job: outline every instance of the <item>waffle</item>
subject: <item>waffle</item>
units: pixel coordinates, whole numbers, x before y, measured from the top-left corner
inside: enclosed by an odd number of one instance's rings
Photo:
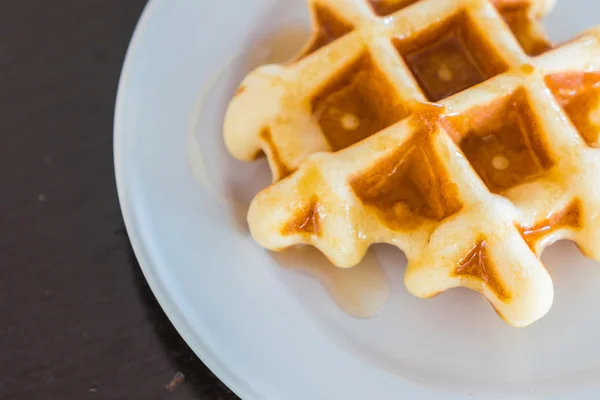
[[[538,55],[551,48],[551,44],[547,38],[544,30],[538,20],[548,12],[554,4],[556,0],[544,1],[534,1],[530,4],[517,4],[513,1],[499,0],[497,6],[501,15],[519,42],[526,53],[533,56]]]
[[[315,33],[309,43],[296,59],[286,65],[271,65],[260,68],[248,76],[240,86],[227,112],[224,129],[225,141],[230,152],[240,160],[250,161],[263,154],[267,156],[274,181],[281,179],[295,170],[309,154],[320,151],[337,151],[375,133],[385,126],[409,114],[408,106],[411,100],[421,100],[426,98],[425,94],[415,91],[407,92],[393,115],[381,118],[371,112],[372,123],[350,132],[345,128],[342,136],[328,133],[336,128],[336,122],[326,118],[318,118],[321,109],[314,109],[315,92],[326,85],[328,78],[327,72],[355,57],[357,52],[363,51],[369,42],[387,40],[392,36],[406,35],[414,29],[408,19],[415,9],[428,8],[413,0],[309,0]],[[526,52],[533,56],[547,50],[550,46],[544,32],[536,18],[543,16],[553,5],[554,0],[495,0],[494,3]],[[356,122],[347,116],[339,120],[351,125]],[[389,18],[397,18],[397,25],[389,26]],[[312,72],[317,68],[323,68],[323,73]],[[426,23],[426,17],[420,17],[421,23]],[[345,78],[352,79],[353,70]],[[363,65],[365,70],[369,70],[370,65]],[[346,43],[350,43],[350,48],[346,49]],[[329,62],[334,63],[330,69]]]
[[[508,12],[517,12],[515,11],[523,12],[531,17],[539,19],[546,15],[552,9],[556,2],[556,0],[491,0],[491,3],[495,5],[499,10],[501,14]],[[391,2],[395,2],[395,0],[391,0]],[[384,3],[387,0],[383,0]]]
[[[276,177],[288,176],[260,192],[252,203],[247,217],[253,237],[264,247],[275,251],[299,244],[314,245],[339,267],[351,267],[360,261],[371,243],[389,243],[405,251],[409,263],[404,280],[410,293],[426,299],[451,288],[464,286],[482,293],[505,320],[515,326],[527,326],[545,315],[553,302],[553,284],[538,256],[548,244],[561,239],[574,240],[586,255],[600,260],[600,164],[598,133],[600,129],[600,32],[592,31],[534,58],[524,51],[496,9],[486,0],[423,0],[398,12],[384,23],[375,19],[371,27],[348,33],[287,67],[266,67],[242,83],[240,101],[257,86],[265,89],[255,108],[249,102],[247,112],[233,101],[225,125],[226,138],[237,115],[246,125],[246,135],[239,135],[238,154],[251,158],[262,149],[251,132],[257,132],[267,142],[279,144],[265,147]],[[332,0],[352,18],[365,2]],[[277,163],[283,148],[289,164]],[[353,139],[334,134],[344,131]]]
[[[366,1],[372,10],[372,13],[358,12],[359,17],[350,19],[344,14],[339,14],[334,11],[341,9],[338,1],[309,0],[315,28],[315,33],[311,41],[301,53],[299,59],[313,52],[350,32],[356,27],[361,28],[371,22],[373,15],[380,18],[385,18],[417,2],[419,0],[361,0],[354,3],[354,8],[364,7],[362,3]],[[494,0],[490,1],[495,5],[525,50],[530,54],[539,54],[549,48],[550,46],[543,29],[537,20],[547,14],[554,5],[555,0]],[[342,7],[349,7],[345,3]]]

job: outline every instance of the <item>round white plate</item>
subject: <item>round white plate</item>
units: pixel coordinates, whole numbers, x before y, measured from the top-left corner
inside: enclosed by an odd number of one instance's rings
[[[154,0],[149,3],[137,28],[124,67],[118,95],[115,128],[115,159],[119,192],[125,220],[137,257],[155,294],[180,333],[207,365],[244,400],[389,399],[455,399],[473,396],[488,398],[599,398],[600,392],[600,318],[596,312],[600,301],[600,265],[582,257],[572,243],[560,243],[547,250],[543,258],[553,276],[556,288],[554,307],[546,317],[527,329],[515,329],[502,322],[481,296],[465,290],[453,290],[429,301],[412,298],[402,285],[405,258],[398,249],[381,246],[372,251],[366,264],[383,265],[391,295],[386,305],[374,319],[356,319],[341,311],[319,280],[291,270],[298,265],[325,265],[322,257],[310,251],[274,257],[253,242],[245,225],[245,209],[255,193],[270,181],[265,161],[249,164],[237,163],[227,153],[222,140],[222,122],[226,105],[245,73],[261,63],[283,61],[299,48],[308,35],[308,14],[304,0]],[[596,0],[561,0],[547,22],[554,40],[563,40],[600,21],[600,3]],[[334,292],[336,300],[345,299],[369,294]]]

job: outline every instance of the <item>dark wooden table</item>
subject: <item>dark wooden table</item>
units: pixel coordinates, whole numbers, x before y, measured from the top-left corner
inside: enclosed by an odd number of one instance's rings
[[[157,304],[140,271],[128,241],[118,204],[113,173],[112,144],[113,108],[120,70],[128,42],[146,0],[68,0],[52,1],[30,0],[0,1],[0,286],[0,399],[127,399],[232,399],[237,398],[210,373],[181,340]]]

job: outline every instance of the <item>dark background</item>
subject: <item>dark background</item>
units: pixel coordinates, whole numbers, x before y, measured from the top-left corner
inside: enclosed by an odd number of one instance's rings
[[[130,37],[146,0],[6,0],[0,2],[0,323],[0,399],[128,399],[237,399],[234,395],[212,375],[187,347],[169,323],[147,286],[130,247],[118,204],[113,172],[112,127],[114,103],[120,71]]]

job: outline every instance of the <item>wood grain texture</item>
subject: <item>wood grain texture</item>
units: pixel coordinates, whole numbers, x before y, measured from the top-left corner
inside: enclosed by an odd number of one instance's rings
[[[120,70],[128,42],[146,0],[62,0],[58,2],[20,0],[0,2],[0,328],[0,399],[127,399],[236,399],[234,395],[221,384],[190,351],[174,330],[156,303],[143,278],[130,248],[117,201],[112,161],[112,126],[114,102]]]

